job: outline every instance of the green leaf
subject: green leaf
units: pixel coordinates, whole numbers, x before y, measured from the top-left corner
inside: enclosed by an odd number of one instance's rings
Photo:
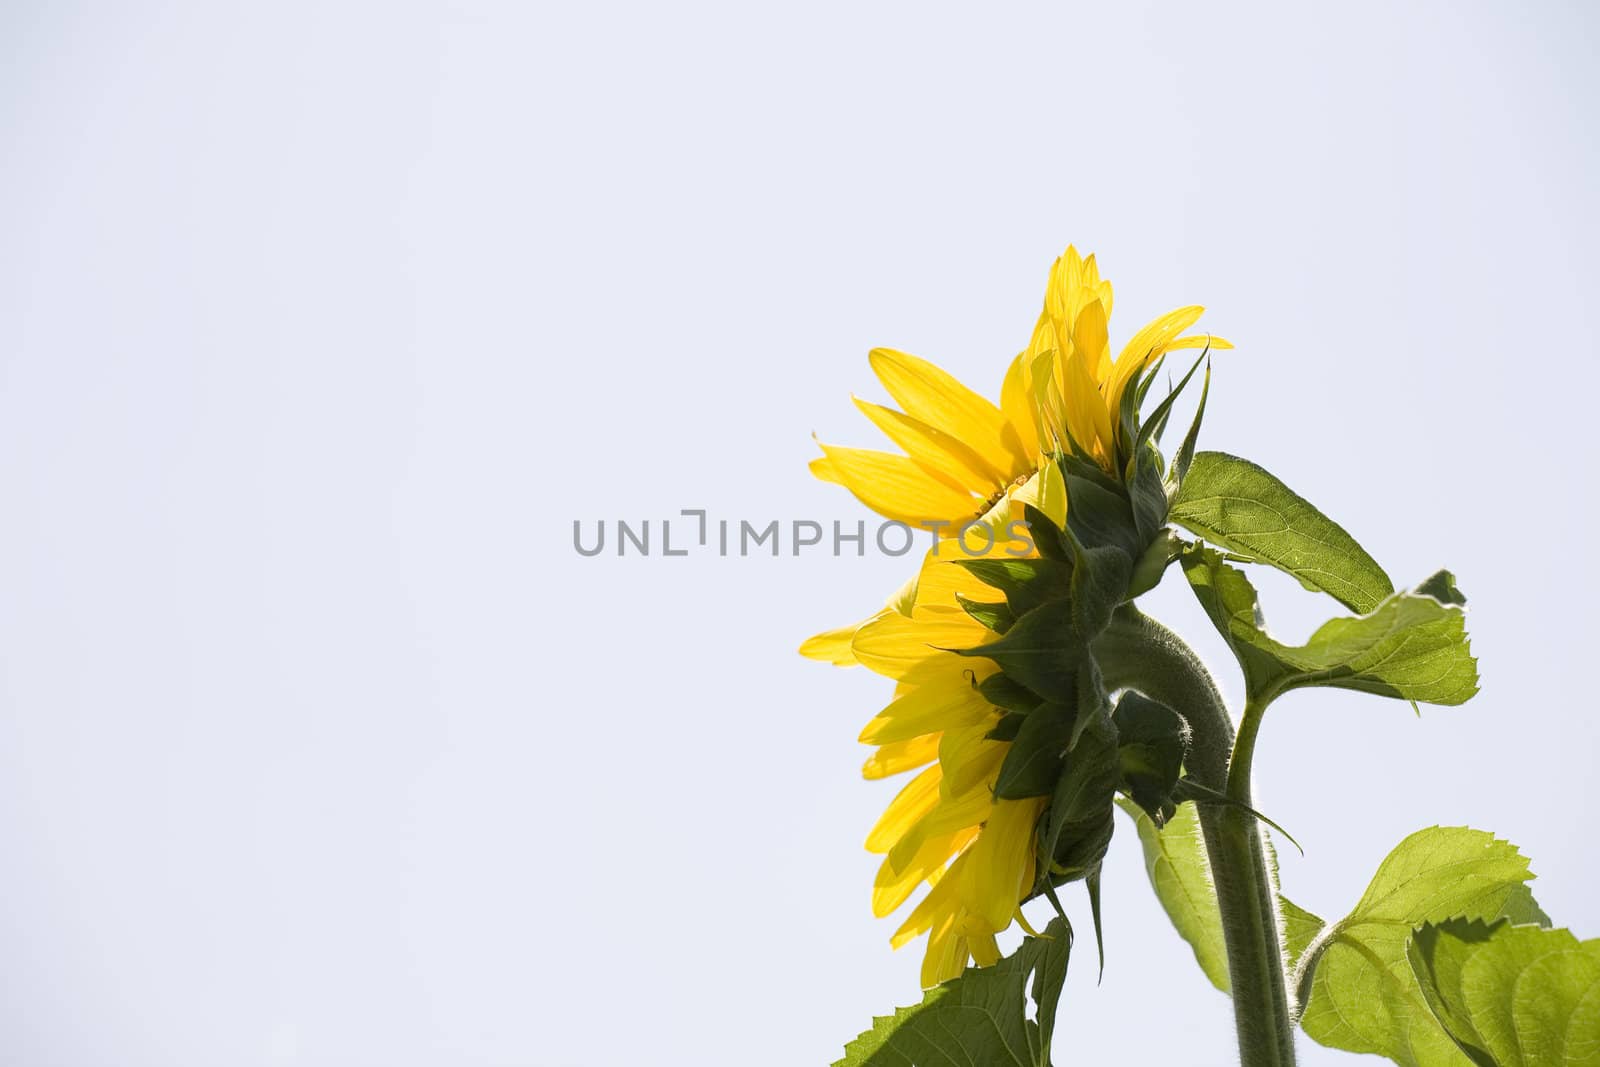
[[[1200,968],[1212,985],[1224,994],[1230,992],[1231,985],[1221,920],[1196,803],[1182,803],[1162,828],[1132,802],[1119,798],[1118,805],[1134,820],[1143,852],[1147,874],[1157,897],[1172,924],[1191,949]],[[1292,959],[1302,952],[1322,926],[1322,921],[1278,895],[1283,914],[1283,936]],[[1276,854],[1269,839],[1266,843],[1269,871],[1275,887],[1277,882]]]
[[[1182,565],[1199,600],[1238,658],[1252,698],[1268,698],[1291,689],[1310,686],[1329,686],[1442,705],[1462,704],[1477,692],[1477,669],[1466,635],[1463,609],[1421,592],[1398,592],[1385,599],[1367,615],[1333,619],[1318,629],[1304,646],[1288,646],[1266,635],[1255,589],[1241,571],[1224,563],[1218,553],[1202,545],[1186,551]],[[1439,589],[1438,575],[1422,585],[1426,589]]]
[[[1383,570],[1347,532],[1265,470],[1250,462],[1221,452],[1196,453],[1171,504],[1169,518],[1212,543],[1257,562],[1271,565],[1297,578],[1306,588],[1326,592],[1357,613],[1370,612],[1395,589]]]
[[[1461,827],[1433,827],[1410,835],[1386,857],[1356,907],[1345,918],[1324,927],[1300,958],[1296,983],[1303,1005],[1301,1024],[1309,1036],[1328,1047],[1387,1056],[1404,1067],[1439,1067],[1463,1064],[1462,1055],[1428,1008],[1407,955],[1407,944],[1415,927],[1457,918],[1491,921],[1509,913],[1514,916],[1539,915],[1524,883],[1533,877],[1526,859],[1513,846],[1485,832]]]
[[[1600,1063],[1600,939],[1580,943],[1570,932],[1502,921],[1491,925],[1480,921],[1454,920],[1421,926],[1409,941],[1407,955],[1431,1012],[1465,1055],[1479,1067],[1591,1067]]]
[[[1060,918],[1052,921],[1040,937],[1026,937],[1016,951],[988,968],[969,967],[959,976],[929,991],[921,1003],[875,1019],[872,1027],[846,1046],[844,1057],[832,1067],[1049,1067],[1051,1035],[1072,944],[1071,928]],[[1037,1019],[1027,1018],[1029,993],[1037,1006]]]
[[[1130,801],[1118,800],[1119,805],[1134,820],[1144,856],[1146,870],[1155,894],[1179,935],[1188,943],[1200,968],[1215,987],[1225,993],[1231,990],[1228,965],[1218,903],[1210,876],[1209,863],[1195,804],[1182,804],[1162,828],[1158,828],[1152,819]]]
[[[1282,930],[1286,958],[1290,972],[1293,973],[1305,951],[1315,940],[1326,924],[1322,919],[1280,895]]]

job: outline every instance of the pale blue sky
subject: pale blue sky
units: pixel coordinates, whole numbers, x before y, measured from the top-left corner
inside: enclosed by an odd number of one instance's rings
[[[1166,308],[1195,301],[1238,350],[1218,358],[1205,442],[1261,461],[1343,523],[1405,584],[1450,565],[1469,595],[1484,692],[1466,708],[1425,710],[1334,691],[1295,695],[1273,709],[1258,756],[1260,804],[1308,848],[1283,860],[1287,889],[1324,915],[1349,907],[1390,845],[1434,822],[1492,828],[1531,853],[1547,911],[1593,937],[1595,765],[1593,528],[1597,152],[1592,10],[1580,5],[1044,5],[985,10],[917,5],[16,4],[0,17],[0,611],[0,1060],[23,1065],[822,1064],[874,1013],[916,997],[917,948],[894,954],[866,902],[874,863],[859,844],[893,787],[859,780],[858,727],[888,696],[882,680],[799,660],[800,638],[869,611],[907,576],[906,559],[577,557],[571,519],[660,517],[702,506],[717,516],[855,521],[863,510],[806,474],[812,439],[874,444],[848,394],[880,398],[865,351],[886,344],[930,357],[991,394],[1033,323],[1049,263],[1069,241],[1096,252],[1117,289],[1114,339]],[[1090,951],[1076,959],[1063,1005],[1062,1062],[1229,1063],[1232,1019],[1155,907],[1125,825],[1106,873],[1108,966],[1097,988]],[[1153,595],[1150,610],[1197,639],[1234,697],[1239,683],[1183,587]],[[1281,633],[1305,634],[1331,606],[1268,576],[1265,609]],[[1349,1059],[1304,1043],[1307,1065]]]

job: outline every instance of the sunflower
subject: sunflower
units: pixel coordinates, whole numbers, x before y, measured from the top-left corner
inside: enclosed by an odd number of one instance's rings
[[[1028,345],[1010,364],[997,406],[925,360],[884,348],[870,353],[871,366],[903,412],[856,399],[856,404],[905,454],[821,445],[824,455],[811,464],[816,477],[841,484],[871,509],[892,520],[929,528],[952,527],[958,538],[938,541],[913,579],[879,612],[863,622],[818,634],[802,644],[801,654],[843,666],[860,664],[897,682],[893,700],[867,724],[859,739],[876,747],[863,769],[870,780],[916,771],[867,836],[867,850],[884,856],[871,893],[873,910],[881,918],[900,908],[924,883],[931,888],[891,938],[895,948],[928,933],[921,982],[928,987],[960,974],[969,959],[986,966],[999,958],[995,936],[1021,917],[1020,905],[1035,885],[1036,832],[1049,798],[996,799],[994,784],[1011,743],[992,736],[1003,715],[977,687],[1000,667],[972,652],[995,638],[961,603],[991,600],[994,593],[958,562],[977,555],[1035,556],[1032,544],[1015,540],[1012,522],[1030,505],[1064,527],[1068,497],[1056,456],[1070,449],[1117,475],[1122,394],[1154,360],[1175,349],[1232,347],[1220,339],[1184,334],[1204,309],[1183,307],[1149,323],[1112,360],[1107,332],[1113,293],[1094,262],[1071,247],[1052,266],[1043,308]],[[980,525],[986,551],[975,551],[972,524]]]

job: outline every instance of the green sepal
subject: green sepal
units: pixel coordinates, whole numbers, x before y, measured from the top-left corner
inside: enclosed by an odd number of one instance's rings
[[[1046,875],[1052,883],[1058,885],[1083,879],[1100,869],[1114,835],[1115,825],[1111,795],[1108,795],[1106,808],[1097,817],[1063,827]]]
[[[1136,692],[1130,691],[1123,694],[1111,716],[1117,731],[1122,787],[1159,827],[1169,820],[1176,808],[1174,793],[1190,743],[1190,727],[1182,716],[1171,708]]]
[[[1119,469],[1127,463],[1136,450],[1135,443],[1139,435],[1139,408],[1148,389],[1139,387],[1154,381],[1155,375],[1147,372],[1143,383],[1136,382],[1123,390],[1120,399],[1114,436],[1115,440],[1116,461]]]
[[[1134,563],[1129,580],[1127,599],[1132,600],[1157,587],[1169,565],[1179,559],[1186,544],[1172,529],[1163,528],[1154,537],[1142,556]]]
[[[1016,617],[1009,605],[1005,602],[989,603],[973,601],[958,592],[954,595],[965,612],[990,630],[999,634],[1005,634],[1016,621]]]
[[[1110,493],[1119,494],[1123,491],[1121,484],[1115,477],[1105,471],[1098,462],[1082,454],[1057,455],[1055,459],[1064,479],[1073,478],[1088,482]]]
[[[1128,489],[1135,529],[1143,547],[1166,525],[1169,503],[1162,458],[1156,444],[1141,444],[1129,465]]]
[[[1099,980],[1103,980],[1105,957],[1101,900],[1101,881],[1102,865],[1096,865],[1085,876],[1084,883],[1089,900],[1095,935],[1099,967]]]
[[[1085,548],[1078,544],[1079,555],[1072,574],[1072,619],[1077,631],[1085,641],[1091,640],[1105,629],[1117,607],[1127,600],[1133,569],[1133,559],[1120,548],[1112,547]]]
[[[1011,712],[1026,713],[1039,706],[1041,700],[1039,696],[1008,677],[1004,673],[991,675],[975,685],[980,694],[990,703],[997,707]]]
[[[1206,362],[1209,354],[1209,342],[1182,380],[1173,388],[1157,407],[1144,421],[1135,442],[1136,451],[1152,440],[1158,443],[1174,404],[1202,363]]]
[[[1047,601],[1067,598],[1071,592],[1073,567],[1068,563],[1047,558],[961,559],[954,561],[983,583],[1003,593],[1013,618],[1017,619]]]
[[[1058,562],[1071,564],[1072,559],[1071,549],[1062,530],[1046,515],[1031,504],[1023,503],[1024,518],[1035,547],[1041,557]]]
[[[1106,692],[1102,673],[1094,657],[1090,655],[1085,660],[1077,675],[1076,682],[1076,697],[1077,717],[1070,745],[1075,747],[1083,735],[1090,730],[1115,732],[1110,720],[1111,706]]]
[[[1211,364],[1208,358],[1201,394],[1190,428],[1175,455],[1169,474],[1170,483],[1174,492],[1184,480],[1193,463],[1199,434],[1204,416],[1211,378]]]
[[[1005,713],[990,731],[984,735],[985,739],[1009,743],[1015,740],[1028,713],[1016,711],[1011,711]]]
[[[1153,385],[1158,379],[1160,371],[1167,359],[1167,354],[1163,353],[1147,368],[1137,386],[1136,401],[1137,408],[1141,410]]]
[[[1038,887],[1047,882],[1059,883],[1084,877],[1103,858],[1115,827],[1111,809],[1121,773],[1114,730],[1108,721],[1100,717],[1083,730],[1066,757],[1063,770],[1055,784],[1039,837]],[[1078,707],[1079,719],[1085,718],[1085,708]]]
[[[1021,616],[1009,630],[994,641],[971,648],[950,650],[962,656],[987,658],[995,662],[1011,679],[1049,701],[1075,691],[1075,672],[1087,653],[1086,646],[1074,629],[1074,603],[1065,599],[1043,604]]]
[[[1060,776],[1067,748],[1072,736],[1076,710],[1073,704],[1046,702],[1025,715],[998,772],[993,793],[999,799],[1021,799],[1050,794]]]
[[[930,990],[918,1004],[875,1019],[871,1028],[849,1043],[834,1067],[910,1067],[914,1065],[981,1064],[985,1067],[1048,1067],[1056,1014],[1072,947],[1072,929],[1062,918],[1053,919],[1039,937],[1025,937],[1017,950],[989,967],[967,967],[961,975]],[[1036,1006],[1034,1019],[1028,1017],[1030,1000]]]
[[[1119,485],[1116,489],[1108,488],[1098,481],[1072,474],[1064,474],[1064,480],[1068,494],[1067,532],[1085,548],[1117,547],[1132,560],[1142,554],[1144,544],[1126,490]]]
[[[1303,857],[1305,851],[1296,838],[1281,825],[1252,807],[1207,786],[1189,777],[1183,777],[1176,782],[1171,794],[1177,805],[1192,801],[1195,805],[1210,804],[1233,808],[1243,812],[1273,829],[1291,843]]]

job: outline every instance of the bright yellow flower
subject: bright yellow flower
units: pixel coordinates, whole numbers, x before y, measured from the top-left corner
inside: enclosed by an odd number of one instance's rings
[[[1116,436],[1122,395],[1152,361],[1173,350],[1202,348],[1225,349],[1233,347],[1228,341],[1207,335],[1180,336],[1201,317],[1202,306],[1186,306],[1162,315],[1139,330],[1112,360],[1108,332],[1113,300],[1111,282],[1101,279],[1094,255],[1083,259],[1072,245],[1053,265],[1046,290],[1044,306],[1027,349],[1013,361],[1002,390],[1002,409],[1014,424],[1037,412],[1034,437],[1023,436],[1023,446],[1037,449],[1042,442],[1060,448],[1072,443],[1115,474]]]
[[[879,917],[897,910],[926,882],[930,890],[892,937],[895,947],[928,933],[921,981],[928,987],[959,974],[970,958],[985,966],[999,958],[994,936],[1009,926],[1035,882],[1036,827],[1049,799],[996,800],[993,788],[1010,743],[987,738],[1004,713],[985,699],[975,685],[999,669],[993,662],[948,650],[977,648],[996,636],[963,609],[956,594],[983,603],[997,595],[955,562],[973,555],[974,537],[939,541],[913,580],[867,621],[819,634],[802,644],[801,654],[843,666],[861,664],[896,681],[894,700],[866,725],[860,740],[876,747],[863,769],[869,780],[918,771],[890,804],[866,840],[868,850],[884,855],[871,900]],[[912,525],[950,524],[952,534],[975,519],[994,534],[988,555],[1025,555],[1009,524],[1030,504],[1063,527],[1067,508],[1065,485],[1053,455],[1074,447],[1116,474],[1121,395],[1153,360],[1174,349],[1232,346],[1221,339],[1182,335],[1203,312],[1192,306],[1166,314],[1140,330],[1113,361],[1107,334],[1113,292],[1093,261],[1068,248],[1052,267],[1042,313],[1027,348],[1010,365],[997,407],[930,363],[886,348],[871,352],[872,366],[903,412],[856,400],[856,404],[906,455],[827,446],[811,467],[817,477],[842,484],[875,512]]]

